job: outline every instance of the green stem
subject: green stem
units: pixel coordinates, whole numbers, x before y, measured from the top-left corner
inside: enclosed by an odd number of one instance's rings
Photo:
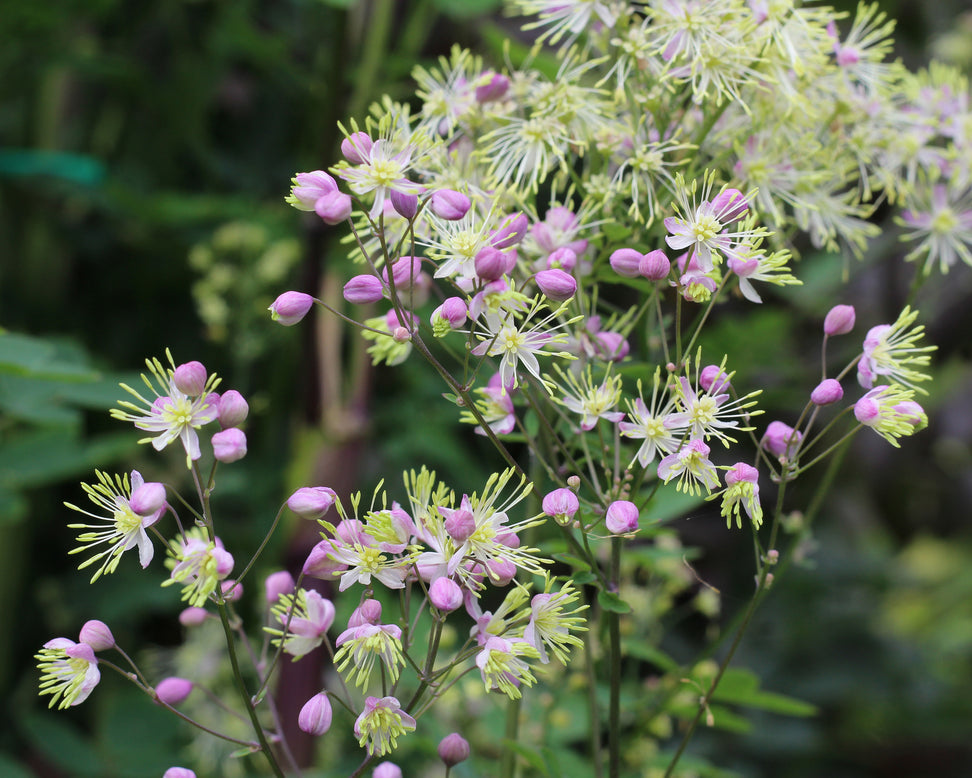
[[[518,740],[521,699],[512,699],[508,700],[506,711],[505,739],[514,744]],[[517,767],[516,752],[508,745],[503,752],[499,774],[507,778],[516,778]]]
[[[614,611],[608,612],[610,684],[608,740],[609,738],[609,778],[620,778],[620,752],[621,748],[620,725],[621,654],[620,614]],[[610,581],[615,592],[620,580],[621,555],[623,539],[615,536],[611,541]]]

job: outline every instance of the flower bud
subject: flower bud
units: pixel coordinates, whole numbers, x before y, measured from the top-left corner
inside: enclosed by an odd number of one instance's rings
[[[597,355],[601,358],[612,362],[621,361],[627,356],[630,350],[630,346],[624,337],[618,333],[609,331],[607,332],[600,332],[595,335],[595,344]]]
[[[147,482],[135,488],[129,501],[129,506],[134,513],[141,517],[150,517],[161,512],[166,507],[166,490],[164,484],[157,482]]]
[[[775,456],[791,458],[801,444],[803,436],[801,432],[797,432],[791,427],[780,421],[774,421],[769,424],[761,442],[764,449]]]
[[[622,276],[632,278],[636,277],[640,275],[640,264],[644,256],[635,249],[627,248],[623,248],[614,251],[611,255],[609,261],[612,268],[617,273]]]
[[[377,302],[383,298],[385,290],[381,280],[371,274],[361,274],[352,277],[343,287],[343,296],[346,301],[353,304],[365,304]]]
[[[482,77],[483,81],[475,90],[475,98],[479,103],[483,103],[500,99],[505,95],[510,85],[510,80],[507,76],[497,73],[484,73]],[[485,79],[488,74],[488,80]]]
[[[370,598],[362,602],[352,613],[347,625],[349,629],[356,628],[367,624],[372,625],[379,625],[382,613],[382,607],[381,602],[376,599]]]
[[[611,503],[606,510],[605,523],[608,530],[614,534],[625,534],[638,530],[639,512],[637,506],[632,502],[624,500],[619,500]]]
[[[272,319],[284,326],[293,326],[302,320],[314,303],[314,298],[307,294],[294,291],[289,291],[280,295],[269,308]]]
[[[341,151],[346,160],[354,164],[362,164],[368,159],[373,143],[373,141],[367,133],[358,131],[345,138],[341,143]]]
[[[227,579],[219,583],[221,592],[225,600],[229,602],[237,602],[243,597],[243,588],[242,584],[232,579]]]
[[[711,207],[716,219],[724,225],[739,219],[749,210],[749,205],[744,195],[738,189],[728,188],[721,192],[712,200]]]
[[[392,279],[397,289],[401,290],[409,288],[418,280],[422,272],[422,257],[417,257],[403,256],[393,263],[392,268]],[[384,283],[388,284],[388,274],[387,269],[382,269],[382,276]]]
[[[164,773],[163,778],[197,778],[195,772],[189,768],[179,767],[169,767]]]
[[[248,415],[248,404],[244,397],[236,390],[228,390],[220,396],[217,407],[217,414],[220,425],[225,429],[240,426],[246,419]]]
[[[197,396],[202,394],[205,389],[207,378],[207,372],[203,364],[197,361],[192,361],[180,365],[175,368],[173,375],[173,383],[178,390],[189,396]]]
[[[287,506],[299,516],[306,519],[315,520],[324,516],[336,500],[336,493],[330,487],[302,487],[294,492],[287,501]]]
[[[440,189],[432,193],[429,202],[429,206],[434,214],[440,218],[449,221],[457,221],[463,218],[471,207],[470,199],[465,195],[457,191],[449,189]]]
[[[177,677],[168,677],[160,682],[154,690],[159,700],[171,706],[175,706],[183,702],[189,695],[193,688],[193,683],[189,680]]]
[[[542,509],[545,515],[552,516],[559,524],[565,524],[572,520],[579,508],[579,501],[575,493],[570,488],[558,488],[546,494],[542,501]]]
[[[404,218],[410,221],[415,217],[418,211],[418,197],[416,194],[404,193],[394,189],[390,192],[390,200],[395,211]]]
[[[699,385],[707,392],[711,394],[723,394],[728,392],[731,387],[728,377],[721,367],[717,365],[708,365],[702,369],[699,375]]]
[[[319,170],[310,172],[298,173],[295,177],[295,184],[292,188],[290,203],[299,210],[308,211],[313,210],[316,202],[322,197],[339,189],[336,181],[328,173]]]
[[[468,741],[457,733],[453,732],[442,739],[438,746],[438,754],[446,766],[450,768],[468,759],[470,752],[470,747]]]
[[[336,190],[319,198],[315,203],[314,210],[325,223],[333,225],[341,223],[350,217],[353,205],[350,196]]]
[[[79,638],[80,642],[87,644],[95,651],[100,651],[107,650],[115,646],[115,640],[109,628],[104,622],[97,620],[89,620],[81,627]]]
[[[475,517],[470,511],[463,508],[460,508],[453,511],[451,515],[444,522],[445,529],[453,540],[460,545],[466,541],[475,531],[476,527]]]
[[[289,571],[281,570],[268,575],[265,581],[265,601],[270,604],[277,603],[281,594],[289,594],[293,592],[295,588],[295,582]]]
[[[658,281],[663,280],[668,277],[671,269],[671,263],[664,252],[660,249],[649,252],[642,257],[639,263],[638,270],[638,274],[652,281]]]
[[[819,406],[828,405],[841,400],[843,396],[843,390],[839,382],[834,379],[825,379],[811,392],[811,400],[814,404]]]
[[[441,612],[448,613],[457,609],[463,602],[463,594],[460,586],[446,576],[440,576],[431,585],[429,589],[429,599],[433,606]]]
[[[517,566],[511,561],[506,559],[494,558],[488,561],[485,566],[491,584],[502,587],[510,583],[517,573]]]
[[[231,463],[241,459],[247,454],[247,443],[245,433],[238,428],[233,427],[214,434],[211,440],[216,460],[223,463]]]
[[[193,606],[187,608],[180,612],[179,616],[179,620],[182,625],[186,627],[201,625],[207,619],[209,615],[205,608]]]
[[[576,279],[569,273],[559,269],[552,269],[538,272],[535,277],[535,282],[542,293],[550,300],[556,302],[563,302],[573,297],[577,289]]]
[[[474,260],[474,264],[476,275],[480,278],[487,281],[494,281],[499,279],[509,270],[507,256],[501,251],[491,246],[486,246],[477,253]]]
[[[546,262],[547,269],[560,269],[569,273],[573,271],[577,263],[577,253],[568,247],[561,247],[556,249],[548,255]]]
[[[402,772],[400,768],[390,761],[385,761],[376,766],[372,773],[372,778],[402,778]]]
[[[519,212],[505,217],[499,228],[492,233],[490,244],[496,249],[503,250],[510,248],[519,243],[525,235],[529,225],[527,217],[523,213]]]
[[[837,305],[832,308],[825,317],[824,326],[825,335],[832,336],[846,334],[854,328],[856,319],[856,313],[854,307],[849,305]]]
[[[921,405],[913,401],[907,400],[893,406],[894,412],[903,420],[910,424],[915,428],[915,432],[920,431],[926,427],[928,423],[928,418]]]
[[[321,736],[329,730],[332,720],[332,708],[326,693],[321,692],[310,698],[302,707],[298,716],[298,726],[305,733],[316,736]]]

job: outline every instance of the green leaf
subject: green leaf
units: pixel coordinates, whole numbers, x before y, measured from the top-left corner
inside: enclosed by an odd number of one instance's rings
[[[782,715],[805,717],[815,715],[818,709],[811,704],[785,695],[761,690],[759,677],[750,670],[743,668],[730,668],[724,675],[713,697],[713,701],[735,704],[765,710]]]
[[[502,741],[503,747],[513,751],[527,762],[532,767],[548,778],[551,778],[547,765],[540,753],[536,749],[530,748],[516,741],[505,738]]]
[[[657,666],[667,673],[675,673],[679,671],[680,665],[665,653],[656,647],[642,640],[622,640],[622,650],[625,655],[651,663]]]
[[[569,565],[577,572],[589,571],[591,569],[589,564],[585,560],[567,553],[556,553],[552,555],[554,559]]]
[[[460,3],[453,0],[434,0],[434,4],[441,13],[456,19],[466,19],[477,16],[482,16],[491,13],[500,7],[502,0],[464,0]]]
[[[592,583],[598,579],[593,572],[581,572],[571,576],[571,579],[575,586],[583,586]]]
[[[20,766],[15,762],[0,753],[0,774],[6,778],[33,778],[35,774]]]
[[[631,612],[631,606],[620,598],[618,594],[611,592],[600,590],[597,596],[598,602],[602,609],[612,612],[623,614]]]
[[[97,776],[101,778],[109,773],[92,744],[75,726],[64,719],[58,719],[56,710],[41,714],[28,714],[18,720],[28,742],[51,762],[73,776]]]

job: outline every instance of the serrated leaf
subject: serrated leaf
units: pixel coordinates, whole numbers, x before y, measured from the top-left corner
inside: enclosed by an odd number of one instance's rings
[[[631,606],[623,600],[616,593],[599,590],[597,596],[598,602],[602,609],[612,612],[623,614],[631,612]]]

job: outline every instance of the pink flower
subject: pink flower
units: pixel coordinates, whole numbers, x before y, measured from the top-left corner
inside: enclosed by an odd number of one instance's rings
[[[332,708],[327,694],[322,692],[310,698],[302,707],[298,717],[298,726],[304,732],[316,736],[321,736],[329,730],[332,720]]]
[[[277,322],[284,326],[292,326],[300,322],[307,314],[315,302],[314,298],[307,294],[294,291],[289,291],[280,295],[269,308],[272,320]]]
[[[605,525],[610,532],[619,535],[638,531],[639,512],[637,507],[634,503],[624,500],[613,501],[608,507],[605,516]]]

